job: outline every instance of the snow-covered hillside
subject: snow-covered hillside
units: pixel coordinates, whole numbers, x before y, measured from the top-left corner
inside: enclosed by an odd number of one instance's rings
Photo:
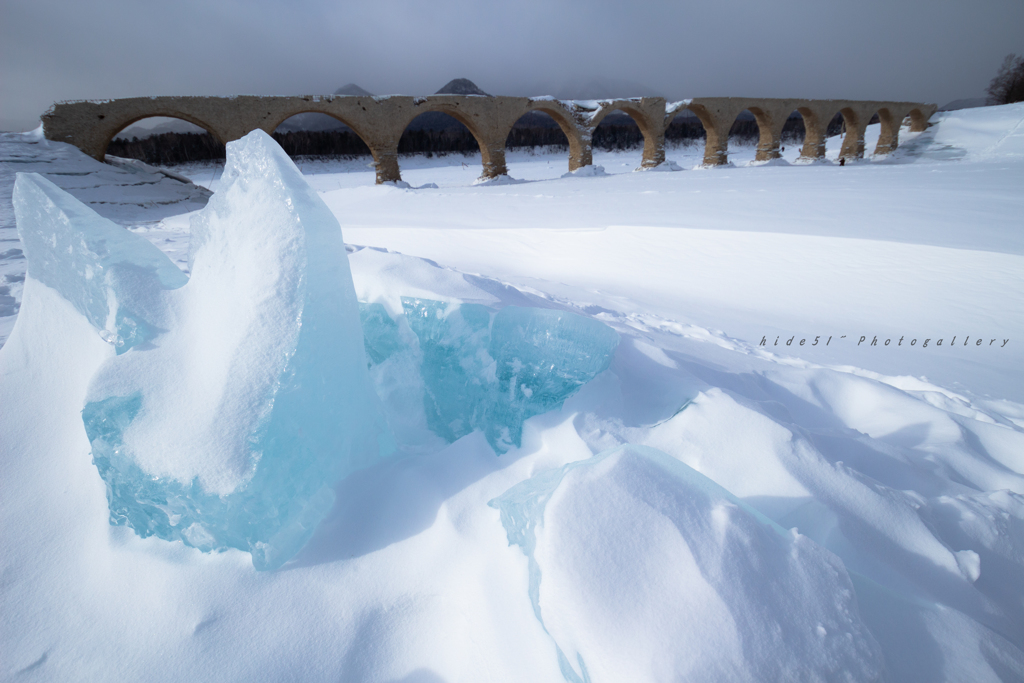
[[[81,414],[93,375],[115,353],[56,291],[29,277],[10,219],[10,179],[4,189],[2,268],[11,313],[0,358],[0,540],[3,676],[13,680],[507,681],[1024,680],[1024,193],[1024,104],[940,113],[926,133],[905,135],[897,154],[853,164],[792,165],[797,149],[787,146],[783,163],[752,166],[753,149],[736,149],[733,168],[697,170],[699,148],[669,150],[685,172],[635,172],[640,152],[594,154],[606,175],[564,178],[564,155],[510,153],[511,184],[476,184],[477,159],[403,159],[403,176],[414,189],[375,185],[365,162],[302,163],[304,176],[341,223],[357,298],[405,329],[410,300],[442,302],[447,316],[467,305],[531,307],[572,313],[602,322],[620,335],[611,365],[555,410],[525,420],[521,444],[497,456],[483,431],[473,431],[449,444],[432,432],[419,386],[396,360],[371,360],[371,370],[400,451],[340,481],[333,508],[295,559],[275,572],[257,572],[242,550],[208,553],[110,525],[105,485],[92,461]],[[65,145],[6,135],[4,175],[45,164],[81,200],[98,191],[108,216],[154,243],[187,273],[190,212],[206,201],[199,189],[143,168],[168,205],[132,200],[134,188]],[[217,167],[177,169],[215,192],[223,182]]]

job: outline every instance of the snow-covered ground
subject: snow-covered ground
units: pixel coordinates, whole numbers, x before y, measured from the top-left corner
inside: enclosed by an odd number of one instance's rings
[[[107,525],[107,500],[81,423],[82,400],[105,343],[66,352],[63,337],[32,311],[0,318],[0,402],[3,676],[20,680],[313,680],[439,682],[490,680],[880,680],[899,681],[1024,681],[1024,177],[1024,104],[937,114],[928,132],[904,135],[897,154],[853,164],[751,164],[753,148],[735,149],[732,168],[698,170],[700,148],[670,149],[668,156],[687,171],[635,173],[640,151],[594,154],[607,176],[564,178],[565,154],[509,153],[509,174],[523,183],[476,185],[478,158],[402,158],[403,177],[415,189],[375,185],[366,161],[301,163],[302,172],[341,222],[358,298],[401,314],[401,297],[562,309],[601,319],[622,337],[612,365],[556,411],[527,420],[522,445],[497,458],[481,433],[382,462],[342,481],[334,509],[296,559],[277,572],[258,573],[240,550],[211,555]],[[107,167],[39,137],[4,135],[0,309],[14,314],[21,301],[25,267],[9,211],[13,171],[37,170],[160,248],[186,270],[190,214],[206,200],[200,191],[151,169]],[[215,192],[221,180],[215,164],[174,169]],[[758,526],[754,510],[778,526]]]

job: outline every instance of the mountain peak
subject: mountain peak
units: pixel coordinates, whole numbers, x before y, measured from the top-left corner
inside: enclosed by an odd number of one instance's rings
[[[468,79],[462,78],[458,78],[451,81],[438,90],[435,94],[473,95],[490,96],[489,94],[481,90],[478,86]]]
[[[368,97],[372,96],[372,94],[354,83],[349,83],[337,89],[334,93],[336,95],[361,96]]]

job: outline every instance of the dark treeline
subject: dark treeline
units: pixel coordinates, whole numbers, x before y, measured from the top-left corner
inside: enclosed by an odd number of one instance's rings
[[[154,135],[146,138],[114,139],[108,145],[107,154],[119,157],[137,159],[151,165],[165,165],[195,161],[225,158],[225,147],[208,133],[172,133]]]
[[[225,159],[225,147],[207,133],[164,133],[141,139],[115,139],[109,144],[107,153],[114,156],[138,159],[153,165],[166,165],[193,161]],[[289,156],[349,157],[370,155],[369,147],[348,127],[334,130],[275,132],[273,136]],[[442,155],[452,153],[471,154],[479,151],[476,140],[465,126],[452,120],[452,124],[442,129],[409,127],[401,137],[398,150],[400,154]],[[568,148],[567,139],[555,122],[546,115],[520,119],[507,138],[507,147],[511,149],[541,147]],[[592,141],[594,148],[601,150],[642,149],[644,141],[639,127],[626,115],[614,115],[606,118],[594,131]],[[706,138],[703,126],[694,116],[675,118],[666,131],[666,141],[678,144],[696,143]],[[757,141],[759,134],[757,123],[752,117],[740,117],[734,123],[728,135],[738,142],[750,144]],[[785,124],[782,135],[784,141],[793,144],[802,140],[805,131],[802,116],[794,115]],[[843,118],[837,114],[826,129],[829,136],[838,135],[844,131]]]
[[[423,153],[432,155],[452,153],[471,154],[480,151],[476,140],[465,126],[460,125],[440,130],[423,129],[415,130],[407,129],[400,139],[398,147],[399,154],[412,154]]]
[[[350,129],[346,128],[339,130],[313,131],[296,131],[284,133],[274,132],[273,137],[289,156],[341,156],[341,157],[370,155],[370,150],[358,135]]]
[[[507,147],[511,149],[530,148],[541,146],[568,149],[568,140],[559,127],[514,127],[507,138]]]

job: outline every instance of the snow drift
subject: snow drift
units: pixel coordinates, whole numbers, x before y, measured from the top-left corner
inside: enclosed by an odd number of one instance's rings
[[[690,467],[653,448],[626,445],[530,478],[489,503],[499,509],[510,543],[520,546],[530,559],[530,596],[535,613],[557,645],[561,671],[567,682],[631,680],[636,681],[876,681],[885,669],[878,646],[857,613],[853,586],[840,560],[798,533],[784,530]]]

